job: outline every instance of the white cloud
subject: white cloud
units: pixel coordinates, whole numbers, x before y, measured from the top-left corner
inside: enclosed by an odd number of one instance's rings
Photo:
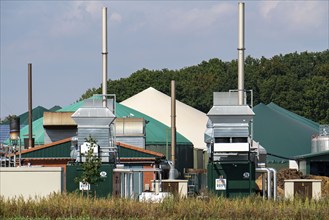
[[[101,10],[103,6],[102,2],[96,1],[74,1],[69,3],[65,9],[59,11],[63,12],[54,18],[54,22],[51,27],[51,34],[57,36],[69,36],[80,35],[89,31],[89,30],[97,21],[101,22]]]
[[[290,21],[292,25],[296,27],[319,27],[320,24],[327,21],[328,23],[328,5],[327,7],[325,6],[329,4],[328,2],[323,2],[307,1],[302,4],[294,4],[290,11],[286,13],[286,17],[289,23]]]
[[[120,29],[128,31],[131,35],[131,32],[137,33],[137,32],[150,34],[154,33],[169,36],[167,35],[181,34],[186,35],[197,32],[202,33],[207,33],[217,26],[230,22],[232,17],[236,16],[237,10],[236,4],[229,2],[224,2],[220,3],[216,2],[209,2],[205,5],[204,2],[191,1],[177,2],[170,1],[166,2],[162,1],[158,2],[154,1],[148,2],[139,2],[131,8],[131,4],[114,2],[110,8],[110,9],[115,11],[111,13],[110,21],[110,25],[116,22],[120,23]]]
[[[120,23],[122,21],[122,17],[119,13],[115,12],[114,12],[110,14],[110,23],[112,21],[113,22]]]
[[[269,18],[269,17],[272,13],[277,7],[279,2],[277,1],[264,1],[266,2],[261,2],[260,5],[260,14],[265,18]]]
[[[196,30],[201,29],[208,28],[214,25],[218,21],[222,18],[233,15],[236,10],[236,6],[228,3],[222,3],[214,5],[207,8],[196,7],[188,10],[184,10],[184,8],[170,10],[169,17],[170,22],[169,24],[171,29],[176,31],[178,30],[185,31],[193,29]]]
[[[104,5],[101,1],[73,1],[69,10],[68,10],[66,15],[70,17],[74,17],[82,19],[88,18],[89,19],[98,19],[101,15],[101,10]]]
[[[259,14],[268,22],[272,24],[276,24],[276,27],[281,28],[286,28],[292,31],[306,31],[313,30],[328,23],[328,1],[264,1],[259,4]]]

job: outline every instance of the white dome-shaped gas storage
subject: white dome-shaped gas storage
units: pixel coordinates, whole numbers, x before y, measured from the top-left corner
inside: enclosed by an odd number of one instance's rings
[[[170,127],[171,125],[170,114],[171,116],[170,108],[171,98],[165,94],[151,87],[119,103],[134,109],[144,114],[148,115],[157,120]],[[176,101],[176,131],[183,135],[189,140],[193,143],[194,148],[202,149],[206,149],[206,145],[204,142],[204,131],[208,118],[206,114],[200,111],[177,100]]]

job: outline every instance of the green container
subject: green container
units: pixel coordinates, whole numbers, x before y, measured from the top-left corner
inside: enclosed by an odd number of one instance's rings
[[[92,196],[96,195],[98,197],[107,197],[112,195],[113,187],[113,173],[114,165],[112,164],[102,164],[101,169],[100,167],[100,172],[102,180],[99,183],[90,185],[90,189],[89,191]],[[69,192],[82,191],[83,185],[81,189],[79,183],[74,180],[81,175],[83,171],[81,165],[77,164],[78,165],[67,165],[66,168],[66,191]]]
[[[208,190],[216,195],[220,196],[229,197],[239,197],[248,196],[255,193],[255,164],[252,162],[244,161],[238,162],[216,162],[208,164]]]

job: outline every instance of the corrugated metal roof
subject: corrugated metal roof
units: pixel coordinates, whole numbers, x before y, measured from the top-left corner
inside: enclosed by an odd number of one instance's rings
[[[9,121],[6,121],[0,124],[0,142],[5,142],[3,143],[8,144],[9,132]],[[41,106],[36,106],[32,111],[32,121],[35,121],[43,117],[43,113],[49,111],[49,110]],[[21,129],[25,127],[28,123],[28,112],[25,112],[19,116],[20,120],[20,125]],[[24,137],[21,137],[21,139],[22,141]]]
[[[286,110],[272,103],[268,105],[261,103],[256,106],[252,109],[255,113],[254,120],[254,139],[262,145],[267,151],[269,153],[285,157],[292,157],[298,155],[307,154],[311,152],[311,137],[318,132],[319,128],[318,124]],[[275,160],[280,162],[281,159],[269,156],[268,161]]]
[[[268,107],[276,111],[277,111],[282,114],[286,115],[286,116],[296,120],[297,121],[301,122],[300,123],[308,126],[311,127],[316,130],[317,129],[318,131],[320,124],[315,122],[311,120],[294,113],[287,110],[279,106],[272,102],[267,105],[267,107]]]
[[[42,117],[38,119],[34,121],[33,120],[32,126],[34,142],[35,142],[35,145],[43,145],[44,143],[44,134],[43,121],[43,117]],[[20,129],[20,135],[21,143],[23,146],[24,142],[23,142],[25,138],[28,138],[28,125],[25,126]],[[9,140],[8,139],[4,142],[7,144],[8,144]]]
[[[170,128],[162,123],[150,117],[135,110],[118,103],[116,103],[116,117],[130,117],[143,118],[149,122],[146,125],[146,144],[170,144],[171,139],[171,135]],[[33,135],[35,139],[35,145],[42,145],[44,142],[44,134],[43,121],[43,117],[33,122],[32,127],[33,125]],[[84,105],[84,101],[80,101],[76,103],[58,110],[58,112],[74,112]],[[177,132],[176,139],[177,137],[176,144],[192,145],[192,143],[187,139],[179,133]],[[28,131],[28,126],[25,126],[21,131],[20,135],[22,140],[27,137]]]
[[[125,106],[121,104],[117,103],[116,105],[116,109],[117,117],[131,117],[132,114],[133,116],[134,117],[139,118],[143,118],[147,121],[146,128],[146,143],[147,145],[152,144],[162,144],[171,143],[171,136],[170,127],[169,127],[153,118],[148,116],[133,109]],[[176,143],[178,144],[182,144],[186,145],[187,144],[192,145],[192,144],[189,140],[179,133],[177,131],[176,138]]]
[[[120,158],[122,157],[126,158],[126,157],[147,158],[152,158],[156,157],[161,158],[165,157],[163,154],[156,152],[140,148],[130,145],[123,143],[118,142],[117,144],[118,148],[119,146]]]
[[[49,110],[41,106],[38,106],[32,109],[32,121],[34,121],[42,117],[43,117],[43,113],[49,111]],[[20,120],[20,124],[23,125],[27,125],[28,123],[28,111],[24,113],[20,115],[19,114]],[[2,124],[9,124],[9,121],[7,121]]]
[[[24,150],[21,153],[23,159],[26,158],[68,158],[70,157],[71,147],[71,138],[67,138],[62,140],[48,144]]]
[[[326,159],[326,161],[329,161],[329,150],[325,151],[313,153],[301,155],[296,156],[295,158],[296,160],[307,159],[320,157],[324,159]]]
[[[9,124],[0,124],[0,143],[2,143],[6,141],[10,136],[10,129]]]
[[[56,111],[59,112],[74,112],[84,105],[84,101],[81,101],[74,103],[68,106],[66,106]]]

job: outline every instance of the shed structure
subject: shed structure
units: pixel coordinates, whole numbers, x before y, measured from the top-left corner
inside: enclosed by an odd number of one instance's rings
[[[267,105],[260,103],[253,108],[255,113],[254,122],[254,128],[253,132],[254,136],[254,140],[258,142],[266,149],[268,154],[267,161],[269,163],[284,164],[288,164],[289,159],[293,160],[295,156],[307,154],[311,153],[311,144],[312,136],[318,133],[319,129],[319,124],[312,121],[289,111],[273,103]]]
[[[296,156],[295,158],[298,163],[299,169],[305,175],[312,175],[325,176],[329,177],[329,150],[328,150],[320,152],[307,154]]]
[[[71,137],[48,144],[40,145],[30,149],[26,149],[21,152],[21,159],[22,157],[21,166],[33,166],[56,167],[62,167],[64,171],[64,177],[66,176],[67,164],[75,164],[75,159],[71,158],[71,144],[72,146]],[[120,158],[120,163],[129,168],[134,169],[146,169],[158,166],[165,157],[163,154],[143,149],[123,143],[118,142],[117,144]],[[144,185],[146,184],[151,185],[151,180],[155,178],[153,173],[144,173],[142,177]],[[77,183],[72,182],[68,183],[70,188]],[[64,179],[64,185],[66,186],[67,182],[65,178]]]

